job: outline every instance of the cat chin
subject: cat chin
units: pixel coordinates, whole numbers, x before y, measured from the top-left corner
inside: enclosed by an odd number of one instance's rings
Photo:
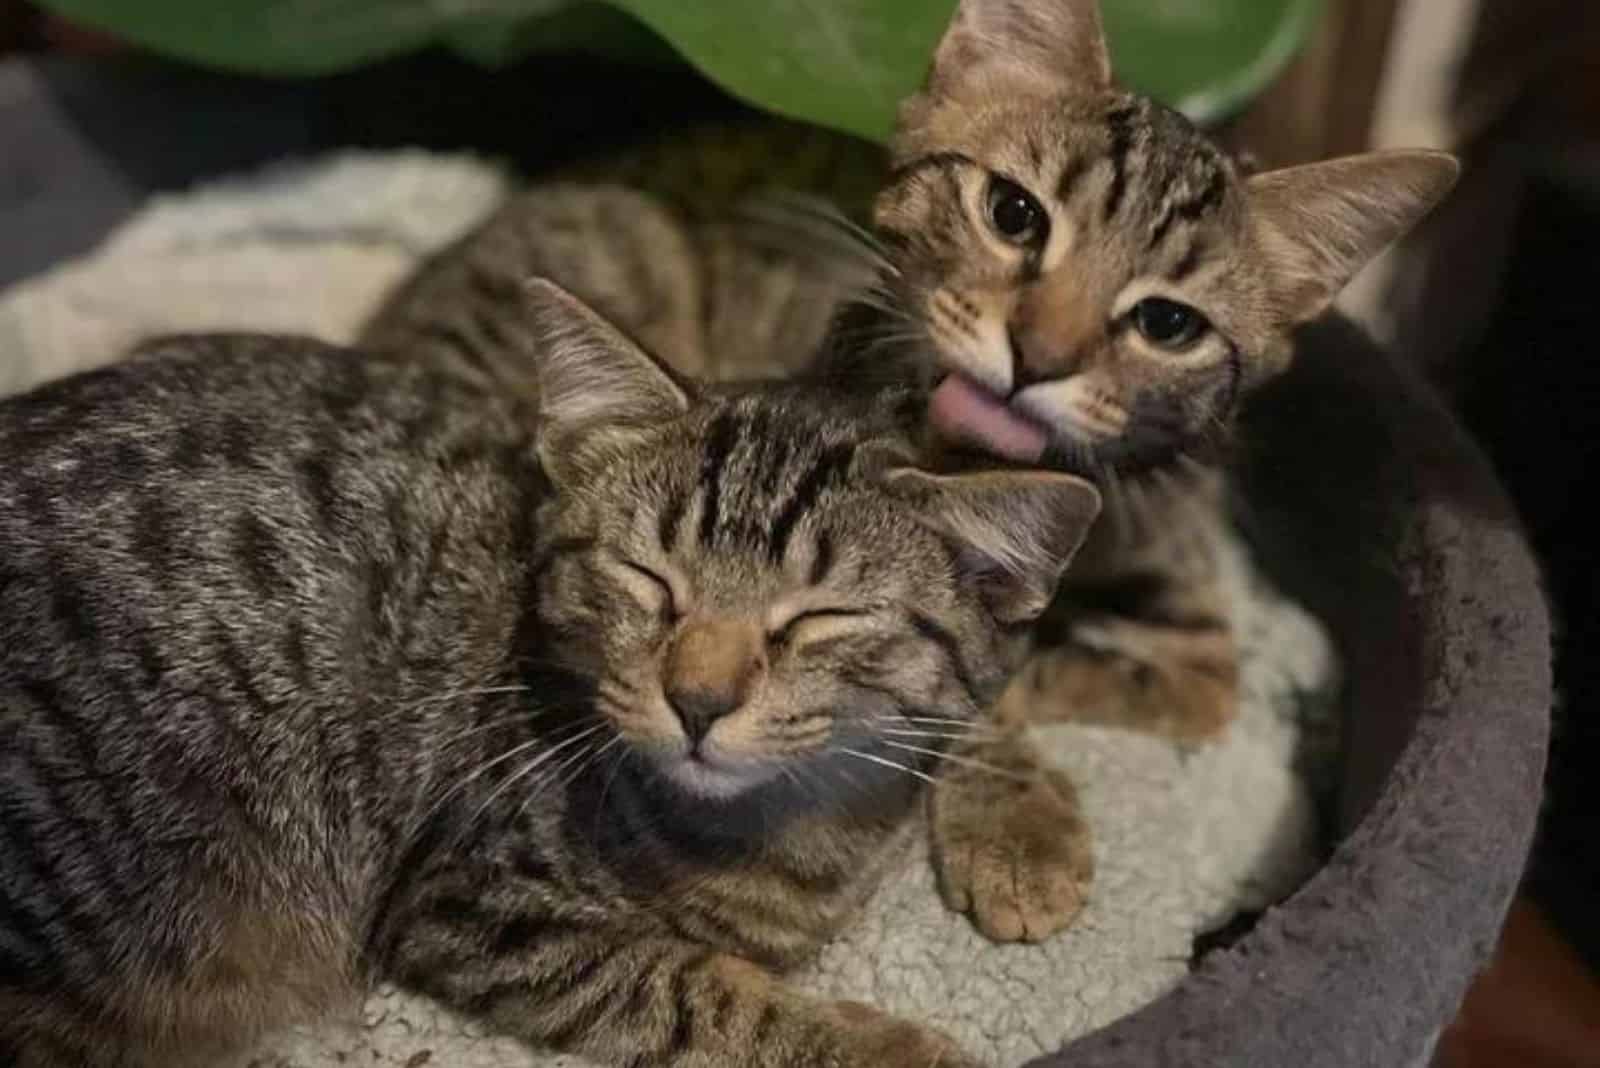
[[[659,766],[663,777],[675,787],[689,795],[703,800],[722,801],[732,800],[766,783],[777,775],[776,768],[768,764],[715,762],[692,756],[685,755],[662,761]]]

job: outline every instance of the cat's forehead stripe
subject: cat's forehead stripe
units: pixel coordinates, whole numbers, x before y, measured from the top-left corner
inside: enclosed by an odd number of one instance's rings
[[[746,400],[729,405],[711,420],[700,455],[698,479],[690,493],[667,501],[657,524],[663,548],[670,551],[677,541],[678,527],[696,495],[700,500],[698,544],[709,549],[741,543],[763,548],[771,561],[782,561],[794,531],[828,488],[844,481],[855,452],[854,438],[821,416]]]
[[[1176,219],[1191,223],[1197,222],[1221,203],[1226,189],[1225,176],[1220,166],[1212,162],[1209,168],[1209,175],[1200,191],[1184,199],[1169,199],[1161,216],[1152,230],[1148,248],[1154,251],[1162,242]]]
[[[1109,112],[1106,117],[1109,139],[1108,155],[1112,168],[1112,178],[1108,185],[1103,214],[1106,221],[1111,221],[1119,211],[1126,193],[1128,177],[1128,157],[1132,149],[1135,137],[1133,122],[1139,110],[1135,105],[1126,105]]]
[[[779,512],[768,548],[769,559],[776,563],[783,559],[790,538],[797,523],[815,504],[822,491],[832,484],[842,481],[854,456],[855,448],[854,443],[842,443],[825,448],[813,465],[799,481],[792,495]]]
[[[740,421],[732,409],[719,412],[709,428],[701,461],[699,481],[702,493],[702,506],[699,537],[702,544],[711,544],[720,516],[723,474],[740,435]]]

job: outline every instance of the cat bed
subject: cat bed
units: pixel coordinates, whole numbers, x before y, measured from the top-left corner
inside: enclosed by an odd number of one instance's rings
[[[1347,328],[1333,323],[1309,338],[1302,365],[1255,408],[1246,436],[1270,439],[1265,466],[1246,470],[1243,518],[1274,581],[1242,549],[1229,561],[1243,651],[1243,711],[1224,741],[1189,753],[1152,738],[1081,726],[1039,732],[1044,749],[1078,782],[1095,839],[1097,874],[1088,907],[1072,929],[1038,946],[992,946],[939,904],[923,847],[911,850],[860,921],[797,981],[818,992],[857,998],[937,1024],[1001,1066],[1046,1054],[1038,1065],[1360,1065],[1417,1063],[1486,954],[1528,847],[1546,731],[1548,634],[1532,566],[1489,474],[1443,413]],[[226,181],[152,203],[89,256],[0,295],[0,393],[101,362],[148,332],[216,328],[294,330],[346,341],[381,295],[425,254],[462,232],[494,205],[507,187],[495,171],[468,159],[402,153],[343,156]],[[489,1037],[423,1000],[380,989],[355,1016],[277,1037],[240,1064],[287,1068],[348,1064],[501,1068],[578,1064]],[[1254,933],[1190,966],[1196,940],[1242,912],[1268,909]],[[1334,755],[1335,644],[1349,667],[1349,755],[1339,767]],[[1349,832],[1326,865],[1320,844],[1329,819]],[[1340,810],[1315,802],[1336,777]],[[1301,603],[1332,624],[1331,637]]]

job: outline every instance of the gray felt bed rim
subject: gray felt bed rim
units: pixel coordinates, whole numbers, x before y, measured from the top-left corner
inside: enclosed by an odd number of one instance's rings
[[[1489,465],[1434,394],[1345,320],[1331,318],[1305,331],[1294,370],[1253,402],[1244,419],[1241,519],[1265,560],[1286,563],[1275,577],[1331,624],[1347,666],[1348,730],[1341,804],[1342,838],[1324,868],[1231,949],[1211,954],[1170,994],[1028,1068],[1115,1068],[1224,1065],[1230,1068],[1386,1068],[1421,1064],[1474,976],[1487,962],[1528,853],[1541,791],[1551,696],[1549,623],[1536,565]]]

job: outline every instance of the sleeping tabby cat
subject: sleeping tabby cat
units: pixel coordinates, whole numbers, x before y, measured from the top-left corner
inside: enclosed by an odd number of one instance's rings
[[[1238,664],[1220,562],[1226,525],[1223,475],[1215,464],[1242,399],[1288,364],[1294,328],[1321,313],[1355,272],[1426,213],[1451,187],[1458,165],[1439,152],[1377,153],[1252,175],[1176,112],[1114,86],[1095,0],[961,0],[922,90],[904,104],[874,216],[882,243],[881,263],[817,239],[812,224],[773,228],[770,217],[738,213],[687,221],[638,191],[569,185],[537,188],[513,200],[475,234],[426,265],[375,317],[366,334],[371,345],[479,367],[487,375],[514,379],[523,360],[504,293],[531,271],[561,278],[678,366],[728,379],[815,368],[855,385],[918,383],[929,390],[928,425],[941,438],[1018,462],[1079,471],[1103,483],[1110,506],[1035,636],[1039,650],[996,712],[1007,725],[1067,719],[1132,726],[1191,743],[1216,736],[1237,710]],[[1091,874],[1089,842],[1069,783],[1038,771],[1025,744],[1013,735],[986,758],[1039,776],[1026,790],[995,776],[947,775],[933,797],[944,897],[996,940],[1039,939],[1063,927],[1081,909]],[[750,364],[718,363],[712,353],[756,357]],[[837,159],[849,171],[859,153],[844,146]],[[739,338],[738,347],[707,345],[709,339]]]
[[[0,402],[0,1063],[27,1067],[196,1064],[274,1024],[320,1012],[370,979],[388,976],[512,1035],[626,1065],[916,1066],[971,1064],[945,1038],[862,1005],[808,1000],[774,977],[818,948],[870,892],[943,750],[998,691],[1019,656],[1018,627],[1037,615],[1099,506],[1087,481],[1048,473],[929,474],[904,466],[907,444],[894,405],[791,384],[693,393],[575,300],[543,282],[525,292],[538,387],[526,395],[482,391],[463,377],[415,362],[371,360],[314,342],[241,335],[154,341],[126,362]]]

